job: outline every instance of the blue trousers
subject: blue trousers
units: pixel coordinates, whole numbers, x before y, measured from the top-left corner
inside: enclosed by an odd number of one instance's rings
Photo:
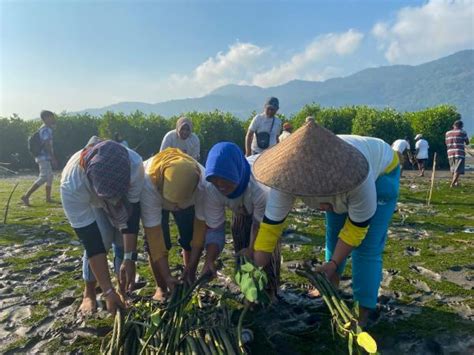
[[[382,255],[386,241],[388,228],[395,210],[399,192],[400,170],[400,166],[389,173],[381,176],[376,180],[377,202],[377,208],[375,213],[370,222],[369,228],[365,238],[359,246],[352,251],[352,283],[354,300],[359,302],[360,305],[366,308],[373,309],[377,303],[378,292],[382,278]],[[343,214],[339,214],[332,212],[326,212],[326,261],[330,260],[335,249],[339,234],[347,218],[347,213]],[[345,261],[338,269],[339,275],[343,272],[345,265]]]

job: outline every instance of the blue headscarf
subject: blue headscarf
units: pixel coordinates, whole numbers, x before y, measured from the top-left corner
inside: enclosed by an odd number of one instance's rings
[[[233,183],[237,184],[237,188],[229,195],[226,197],[233,199],[242,195],[247,187],[250,177],[251,172],[250,165],[240,149],[236,144],[228,142],[221,142],[212,147],[208,154],[205,171],[205,177],[209,182],[209,178],[215,176],[232,182]]]

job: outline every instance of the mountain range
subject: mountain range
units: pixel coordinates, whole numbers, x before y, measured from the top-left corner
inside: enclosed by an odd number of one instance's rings
[[[454,104],[462,115],[468,133],[473,134],[474,128],[474,50],[464,50],[430,62],[414,66],[408,65],[398,65],[369,68],[348,76],[321,81],[312,81],[294,80],[278,86],[264,88],[256,86],[240,85],[233,84],[220,87],[201,97],[172,100],[153,104],[138,102],[122,102],[101,108],[87,109],[80,112],[98,116],[108,111],[129,113],[139,110],[145,113],[156,113],[167,117],[190,111],[208,112],[216,109],[231,113],[243,119],[248,118],[253,111],[260,111],[266,98],[274,95],[280,99],[280,112],[288,116],[297,112],[306,104],[315,102],[325,107],[332,106],[367,105],[379,108],[391,107],[400,111],[413,111],[440,104]]]

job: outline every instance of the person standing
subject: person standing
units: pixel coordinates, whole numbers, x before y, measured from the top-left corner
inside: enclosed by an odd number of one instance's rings
[[[403,139],[399,139],[395,140],[392,144],[392,148],[398,155],[400,163],[400,174],[402,177],[403,170],[403,166],[405,162],[405,155],[408,155],[408,158],[411,163],[412,161],[412,157],[410,149],[411,149],[408,136]]]
[[[279,141],[278,135],[281,130],[281,120],[275,116],[279,108],[279,100],[275,97],[271,97],[267,99],[264,108],[264,112],[255,116],[252,120],[247,132],[245,147],[246,156],[250,156],[254,154],[258,154],[278,143]]]
[[[159,151],[163,151],[167,148],[178,148],[183,152],[190,156],[197,161],[199,161],[200,155],[200,141],[197,135],[192,132],[193,128],[193,125],[190,119],[186,117],[182,117],[177,120],[176,125],[176,129],[168,132],[164,137]]]
[[[416,145],[415,143],[416,152],[415,154],[418,166],[420,172],[419,176],[423,177],[424,175],[426,164],[429,156],[428,151],[429,153],[429,146],[428,142],[424,139],[422,134],[417,134],[415,137]]]
[[[293,128],[291,124],[292,123],[286,122],[283,125],[283,130],[279,137],[279,142],[283,141],[283,140],[291,135]]]
[[[469,141],[467,134],[463,129],[463,122],[460,120],[456,120],[453,125],[452,130],[446,132],[445,137],[445,143],[447,147],[447,153],[449,161],[451,173],[452,173],[452,179],[450,187],[458,186],[459,177],[464,174],[465,166],[465,144],[468,145]]]
[[[55,157],[53,146],[53,131],[56,121],[56,117],[54,113],[50,111],[44,110],[40,114],[43,124],[38,131],[40,144],[40,149],[39,154],[34,158],[39,167],[39,176],[26,193],[20,198],[25,206],[30,206],[29,197],[44,184],[46,183],[45,191],[46,193],[46,202],[50,203],[53,202],[51,197],[53,178],[54,177],[53,170],[57,165],[57,161]]]

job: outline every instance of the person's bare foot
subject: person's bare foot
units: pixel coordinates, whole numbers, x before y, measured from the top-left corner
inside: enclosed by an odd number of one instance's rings
[[[89,297],[84,297],[81,304],[79,308],[79,312],[83,315],[93,314],[92,313],[96,311],[97,306],[97,302],[95,298]]]
[[[29,198],[27,196],[23,195],[21,198],[21,202],[22,201],[24,205],[29,207],[31,206],[29,202]]]
[[[152,299],[156,301],[163,302],[165,301],[168,295],[168,293],[167,292],[162,290],[161,288],[157,287],[154,295],[153,295]]]

